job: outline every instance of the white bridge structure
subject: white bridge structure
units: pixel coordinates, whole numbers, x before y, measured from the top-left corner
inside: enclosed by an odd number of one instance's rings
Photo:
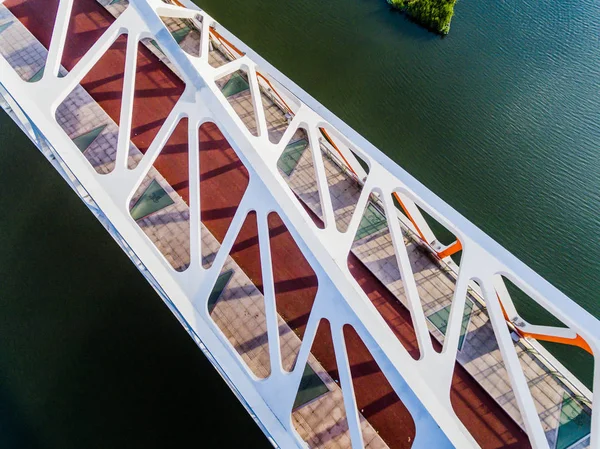
[[[351,448],[371,447],[366,441],[343,330],[347,324],[353,328],[412,417],[416,428],[412,448],[481,448],[467,424],[461,421],[452,405],[450,390],[461,343],[464,311],[469,293],[478,297],[486,309],[517,405],[521,425],[534,449],[557,448],[557,437],[548,434],[515,345],[517,335],[538,351],[550,371],[559,371],[571,390],[593,410],[592,394],[535,341],[548,340],[587,348],[595,357],[600,350],[600,322],[485,234],[190,1],[129,0],[129,4],[70,71],[61,69],[71,11],[77,0],[60,0],[43,74],[34,83],[22,79],[6,57],[0,55],[0,92],[5,108],[115,238],[232,389],[276,448],[308,447],[292,421],[294,403],[320,321],[329,321]],[[268,377],[257,377],[211,316],[208,301],[249,211],[256,213],[270,366]],[[189,153],[189,213],[190,235],[189,265],[177,271],[131,216],[131,201],[179,122],[187,117]],[[115,166],[109,173],[99,174],[57,120],[57,109],[120,36],[126,36],[127,46]],[[419,358],[412,357],[356,280],[347,263],[368,202],[374,202],[389,219],[389,231],[419,349]],[[202,264],[203,249],[198,128],[208,122],[216,124],[248,171],[249,183],[211,266]],[[317,278],[318,289],[293,370],[285,370],[282,358],[268,220],[273,211],[279,215]],[[138,44],[151,38],[186,86],[143,158],[131,169],[129,164]],[[338,163],[350,171],[362,188],[346,230],[339,227],[326,172],[326,159],[320,151],[311,152],[323,226],[316,224],[311,213],[281,174],[277,164],[297,129],[304,129],[309,146],[315,150],[329,144],[337,153]],[[455,284],[441,351],[436,350],[406,243],[409,234],[453,273]],[[238,71],[246,74],[256,120],[256,131],[251,132],[216,82]],[[540,326],[523,320],[502,279],[509,280],[565,326]],[[167,26],[164,18],[191,21],[200,35],[198,54],[186,53]],[[261,91],[285,109],[289,125],[278,142],[272,142]],[[569,447],[600,448],[600,414],[591,413],[591,433]],[[444,247],[438,240],[423,211],[457,237],[457,242]],[[217,68],[209,63],[210,51],[217,45],[233,56]],[[600,389],[600,370],[594,369],[593,387]],[[458,264],[450,257],[461,249],[462,255]]]

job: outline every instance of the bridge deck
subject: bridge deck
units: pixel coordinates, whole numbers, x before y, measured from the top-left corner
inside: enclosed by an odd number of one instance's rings
[[[452,390],[452,401],[457,413],[483,448],[529,447],[528,438],[515,422],[521,419],[484,309],[474,297]],[[269,375],[269,362],[256,225],[249,217],[222,272],[224,281],[220,295],[216,295],[212,317],[251,369],[259,378]],[[152,212],[139,218],[137,222],[177,271],[189,265],[189,227],[187,171],[187,126],[177,126],[165,149],[132,199],[131,207]],[[58,110],[57,119],[100,173],[108,173],[114,165],[120,109],[120,96],[125,58],[125,39],[121,37]],[[222,241],[247,184],[247,172],[217,127],[208,123],[200,129],[201,184],[204,193],[202,201],[204,264],[210,264]],[[403,344],[416,356],[418,350],[387,226],[358,237],[349,258],[350,270]],[[413,422],[356,334],[346,334],[366,447],[409,447],[414,434]],[[316,292],[316,278],[281,221],[275,216],[270,223],[283,361],[286,368],[292,368]],[[184,87],[157,46],[149,41],[139,48],[130,166],[137,166]],[[309,364],[330,392],[296,408],[292,416],[300,435],[314,447],[350,447],[335,361],[327,328],[321,328]],[[56,8],[57,0],[9,0],[4,3],[24,27],[17,23],[0,36],[0,50],[25,79],[34,79],[43,67],[53,25],[47,12]],[[407,234],[406,243],[434,338],[443,341],[443,312],[450,303],[454,279],[429,258]],[[68,47],[63,59],[64,70],[70,70],[113,20],[111,14],[119,14],[125,6],[103,0],[106,9],[93,0],[75,2]],[[556,443],[564,397],[574,394],[555,378],[521,345],[518,350],[551,443]],[[282,175],[318,221],[322,215],[312,165],[312,147],[299,143],[291,164],[281,169]],[[325,159],[336,217],[341,228],[348,223],[361,188],[333,158]],[[232,92],[227,98],[252,132],[256,130],[251,98],[241,79],[229,76],[217,85]],[[287,125],[285,113],[268,94],[260,95],[265,106],[270,137],[278,141]],[[193,52],[199,37],[180,20],[167,23],[184,48]],[[215,46],[211,52],[211,63],[217,67],[232,58]],[[159,187],[153,192],[161,208],[146,204],[146,192],[155,180]],[[12,21],[10,13],[0,10],[0,26]],[[291,141],[301,143],[304,137],[300,130]],[[379,210],[374,198],[374,214]]]

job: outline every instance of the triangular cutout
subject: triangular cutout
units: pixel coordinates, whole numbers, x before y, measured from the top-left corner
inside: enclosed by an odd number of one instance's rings
[[[423,209],[418,204],[414,203],[414,215],[410,215],[409,219],[417,231],[414,237],[419,237],[424,244],[429,247],[433,260],[440,263],[445,266],[449,265],[456,270],[452,262],[459,267],[462,254],[462,245],[456,235],[455,235],[442,224]],[[432,234],[433,240],[430,237],[428,241],[423,241],[423,234],[427,235]],[[406,216],[405,205],[402,205],[401,209]],[[400,197],[396,195],[395,198],[399,200]],[[418,222],[417,218],[422,218]]]
[[[165,55],[162,59],[152,53],[141,41],[138,45],[135,88],[131,129],[131,142],[144,155],[160,130],[185,89],[185,84],[169,67],[169,62]],[[130,168],[135,168],[137,159],[129,162]]]
[[[331,338],[331,332],[328,320],[322,319],[319,324],[311,349],[307,363],[303,368],[303,374],[294,403],[292,413],[292,421],[295,428],[302,439],[307,442],[310,448],[327,448],[332,447],[350,448],[350,438],[342,391],[339,385],[339,376]]]
[[[481,447],[509,447],[530,448],[529,438],[522,428],[522,419],[502,355],[482,297],[477,292],[481,291],[479,285],[472,281],[465,305],[465,314],[471,308],[470,317],[465,337],[458,353],[451,386],[450,397],[452,406],[458,417]],[[469,300],[472,304],[469,308]]]
[[[262,274],[260,262],[260,251],[257,235],[257,221],[255,212],[250,212],[246,218],[210,295],[208,302],[208,310],[213,320],[230,342],[252,372],[258,377],[263,378],[268,377],[271,371],[264,299],[262,287]],[[213,243],[217,243],[215,238],[211,236]]]
[[[243,53],[217,32],[215,28],[211,26],[209,36],[209,64],[214,68],[220,67],[234,60],[243,55]]]
[[[118,127],[121,105],[121,96],[123,85],[124,57],[127,40],[127,35],[120,35],[111,46],[86,75],[79,86],[74,89],[57,108],[56,119],[59,124],[72,140],[79,139],[75,144],[81,149],[85,142],[80,136],[93,134],[102,128],[101,132],[85,146],[84,156],[90,162],[97,172],[102,174],[110,172],[114,167],[116,157],[118,137]]]
[[[299,347],[285,346],[286,334],[290,329],[302,341],[317,291],[318,283],[316,274],[300,250],[286,226],[278,215],[274,212],[268,215],[268,221],[273,267],[273,274],[277,312],[288,325],[285,329],[280,328],[282,360],[284,370],[291,371],[294,367]]]
[[[351,150],[346,141],[340,138],[337,134],[325,128],[319,128],[318,137],[333,209],[337,228],[341,233],[346,231],[354,213],[363,188],[367,173],[357,158],[356,153]]]
[[[501,301],[506,319],[515,327],[515,331],[519,336],[523,337],[534,345],[539,344],[547,350],[565,366],[569,367],[573,374],[590,389],[593,382],[593,370],[594,364],[591,346],[576,332],[571,330],[559,319],[553,315],[540,305],[519,287],[504,276],[496,275],[495,282],[496,292]]]
[[[115,20],[109,15],[101,4],[97,1],[91,2],[76,0],[73,4],[70,18],[67,30],[66,43],[62,57],[61,64],[68,71],[72,70],[81,59],[91,48]],[[123,6],[123,11],[126,7],[127,6]]]
[[[201,207],[201,219],[204,226],[215,238],[219,245],[224,239],[246,190],[249,182],[249,176],[248,171],[232,147],[216,125],[211,122],[205,122],[199,129],[200,153],[200,185]],[[203,263],[209,267],[216,253],[213,249],[209,249],[203,244]]]
[[[46,65],[48,52],[57,15],[59,3],[58,1],[36,0],[7,0],[2,3],[2,7],[8,9],[9,14],[3,14],[3,19],[10,19],[10,24],[5,23],[0,38],[6,42],[10,45],[0,45],[0,54],[5,57],[22,79],[27,81],[42,68]],[[28,31],[23,31],[24,26]]]
[[[201,30],[200,32],[201,23],[198,23],[199,19],[183,19],[171,17],[161,17],[163,22],[177,43],[185,52],[194,57],[198,57],[200,53],[201,37]],[[196,16],[201,19],[201,16]]]
[[[586,430],[585,425],[589,425],[591,396],[587,401],[586,412],[581,411],[586,399],[582,391],[575,390],[570,383],[569,374],[564,369],[560,372],[549,366],[547,356],[540,354],[531,342],[523,338],[513,338],[514,347],[519,359],[520,365],[528,382],[528,386],[533,398],[538,415],[546,434],[550,447],[558,446],[560,436],[563,440],[561,444],[570,439],[582,439],[589,433],[589,426]],[[562,408],[560,416],[557,412],[561,408],[562,403]],[[563,409],[567,416],[563,414]]]
[[[359,166],[363,170],[365,175],[368,175],[370,170],[368,163],[355,151],[351,147],[349,142],[336,133],[333,133],[331,129],[329,131],[325,128],[320,128],[319,130],[322,136],[329,145],[334,148],[345,164],[347,169],[351,171],[354,174],[360,177]],[[354,161],[348,160],[348,155],[351,155],[354,160],[358,163],[358,167]],[[346,155],[343,154],[341,147],[346,147]],[[362,182],[366,181],[363,177]]]
[[[224,96],[252,135],[258,136],[258,132],[256,114],[248,74],[242,70],[238,70],[217,80],[216,83]]]
[[[505,276],[497,276],[496,281],[497,293],[502,301],[508,319],[525,332],[527,331],[527,323],[534,325],[559,327],[566,329],[567,327],[564,323],[540,305],[526,293]]]
[[[284,180],[292,190],[300,202],[310,211],[309,213],[316,216],[319,227],[323,229],[323,218],[321,204],[320,192],[317,181],[315,170],[312,150],[310,146],[307,132],[302,128],[298,128],[284,149],[277,163],[278,171]]]
[[[551,358],[538,352],[539,348],[526,339],[521,337],[513,325],[507,322],[508,330],[504,328],[506,315],[498,317],[503,321],[499,328],[494,329],[489,316],[488,308],[492,301],[497,302],[501,300],[493,287],[488,293],[491,297],[482,298],[479,293],[481,289],[477,283],[473,282],[470,294],[478,311],[473,312],[468,336],[465,340],[462,350],[458,354],[457,359],[465,370],[477,381],[479,385],[501,408],[493,407],[494,413],[476,418],[470,416],[467,408],[460,413],[460,400],[455,399],[466,396],[453,385],[452,403],[458,416],[472,432],[474,437],[479,441],[490,437],[480,430],[505,425],[504,433],[495,435],[504,444],[513,444],[524,439],[522,433],[516,429],[510,430],[505,420],[506,414],[524,430],[525,426],[504,359],[497,342],[497,332],[507,332],[513,345],[506,350],[515,352],[510,356],[518,359],[515,376],[523,376],[526,382],[542,428],[550,446],[555,447],[558,430],[560,426],[560,407],[566,394],[572,398],[583,397],[585,392],[574,390],[576,384],[572,383],[565,372],[558,373],[552,366]],[[472,396],[469,400],[468,409],[471,410],[476,402]],[[478,387],[471,387],[472,392]],[[492,283],[488,288],[497,285]],[[484,397],[480,395],[483,404]]]
[[[409,449],[414,441],[416,433],[416,426],[411,414],[393,389],[377,363],[355,329],[349,325],[345,325],[343,330],[356,402],[361,419],[361,430],[365,446],[384,447]]]
[[[591,386],[594,365],[590,347],[580,336],[570,330],[559,320],[548,312],[521,289],[506,278],[497,276],[494,283],[496,298],[503,306],[503,312],[511,330],[514,348],[535,404],[536,409],[551,447],[558,443],[563,416],[557,412],[565,400],[571,404],[583,400],[591,401],[591,395],[575,381],[571,373],[563,366],[556,364],[553,356],[561,357],[568,366],[577,366],[576,361],[580,360],[580,369],[584,375],[583,380],[588,380]],[[569,425],[563,432],[562,439],[569,440],[565,435],[572,430],[579,440],[585,436],[575,432],[575,426]],[[547,346],[548,341],[550,354],[545,352],[543,346]],[[523,321],[525,316],[534,323]]]
[[[268,134],[270,142],[275,144],[279,143],[285,132],[289,126],[294,113],[290,106],[291,102],[290,98],[293,97],[287,90],[280,86],[274,81],[269,80],[266,76],[257,71],[257,77],[258,83],[261,93],[261,100],[265,115]],[[282,95],[285,92],[287,99]]]
[[[409,304],[404,294],[404,287],[384,209],[376,196],[372,196],[366,206],[352,246],[348,258],[348,266],[351,273],[399,340],[415,360],[421,357]]]
[[[441,351],[445,338],[446,329],[458,277],[460,273],[460,260],[462,256],[462,246],[455,236],[437,222],[437,231],[449,235],[449,241],[456,242],[447,246],[442,246],[434,241],[436,235],[428,226],[424,213],[419,206],[395,191],[388,200],[388,205],[399,225],[402,235],[400,239],[396,242],[398,251],[406,251],[410,265],[410,270],[415,282],[421,306],[426,317],[429,330],[436,342],[433,347],[437,352]],[[459,349],[461,348],[467,333],[473,304],[471,300],[467,299],[464,312],[461,336],[459,342]],[[404,289],[394,293],[399,297],[401,302],[406,303]],[[411,207],[409,212],[409,203]]]
[[[185,117],[178,124],[173,131],[166,144],[134,195],[130,204],[130,212],[132,217],[176,271],[184,271],[190,264],[190,214],[188,204],[189,198],[188,175],[189,177],[187,144],[188,126],[188,121]]]

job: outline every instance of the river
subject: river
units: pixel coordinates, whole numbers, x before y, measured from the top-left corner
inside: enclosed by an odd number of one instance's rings
[[[383,0],[254,0],[196,0],[200,6],[450,204],[594,315],[600,316],[600,237],[600,3],[590,0],[499,2],[458,1],[449,37],[443,39],[426,32],[389,9]],[[0,178],[3,190],[0,200],[0,399],[0,445],[10,448],[129,447],[178,447],[197,441],[200,431],[208,447],[268,447],[264,438],[222,381],[121,251],[30,143],[1,114],[0,123]],[[591,360],[579,350],[554,348],[558,356],[588,385],[591,378]]]

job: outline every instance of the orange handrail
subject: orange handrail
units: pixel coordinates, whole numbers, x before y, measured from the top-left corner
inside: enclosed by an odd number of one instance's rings
[[[290,114],[294,115],[294,113],[290,107],[288,105],[283,98],[277,91],[273,86],[271,82],[263,75],[259,72],[257,71],[256,73],[258,77],[262,78],[276,95],[283,104]]]
[[[578,347],[588,352],[589,354],[593,355],[593,351],[587,342],[577,333],[574,339],[570,339],[563,337],[552,336],[541,334],[537,334],[525,332],[519,329],[516,329],[517,332],[523,336],[531,338],[542,341],[546,341],[556,343],[569,345]]]
[[[245,56],[245,53],[240,50],[219,33],[216,31],[214,27],[210,27],[210,32],[215,35],[216,38],[223,43],[224,43],[232,49],[241,56]]]
[[[358,176],[356,172],[354,171],[349,163],[337,146],[331,138],[325,129],[321,127],[319,129],[322,134],[325,138],[334,148],[343,160],[345,164],[346,164],[351,172],[356,176]]]
[[[437,254],[437,256],[441,259],[443,259],[456,253],[462,250],[463,249],[460,240],[457,239],[453,244],[449,246],[445,249]]]
[[[393,192],[393,197],[397,200],[404,212],[407,217],[415,227],[416,230],[422,240],[426,243],[427,243],[427,241],[424,235],[406,207],[400,198],[399,194],[397,192]]]
[[[524,331],[516,326],[508,316],[498,293],[496,293],[503,315],[506,321],[512,325],[515,331],[519,336],[531,338],[537,340],[569,345],[578,347],[593,355],[593,351],[587,342],[577,333],[575,338],[570,338],[532,333]]]

